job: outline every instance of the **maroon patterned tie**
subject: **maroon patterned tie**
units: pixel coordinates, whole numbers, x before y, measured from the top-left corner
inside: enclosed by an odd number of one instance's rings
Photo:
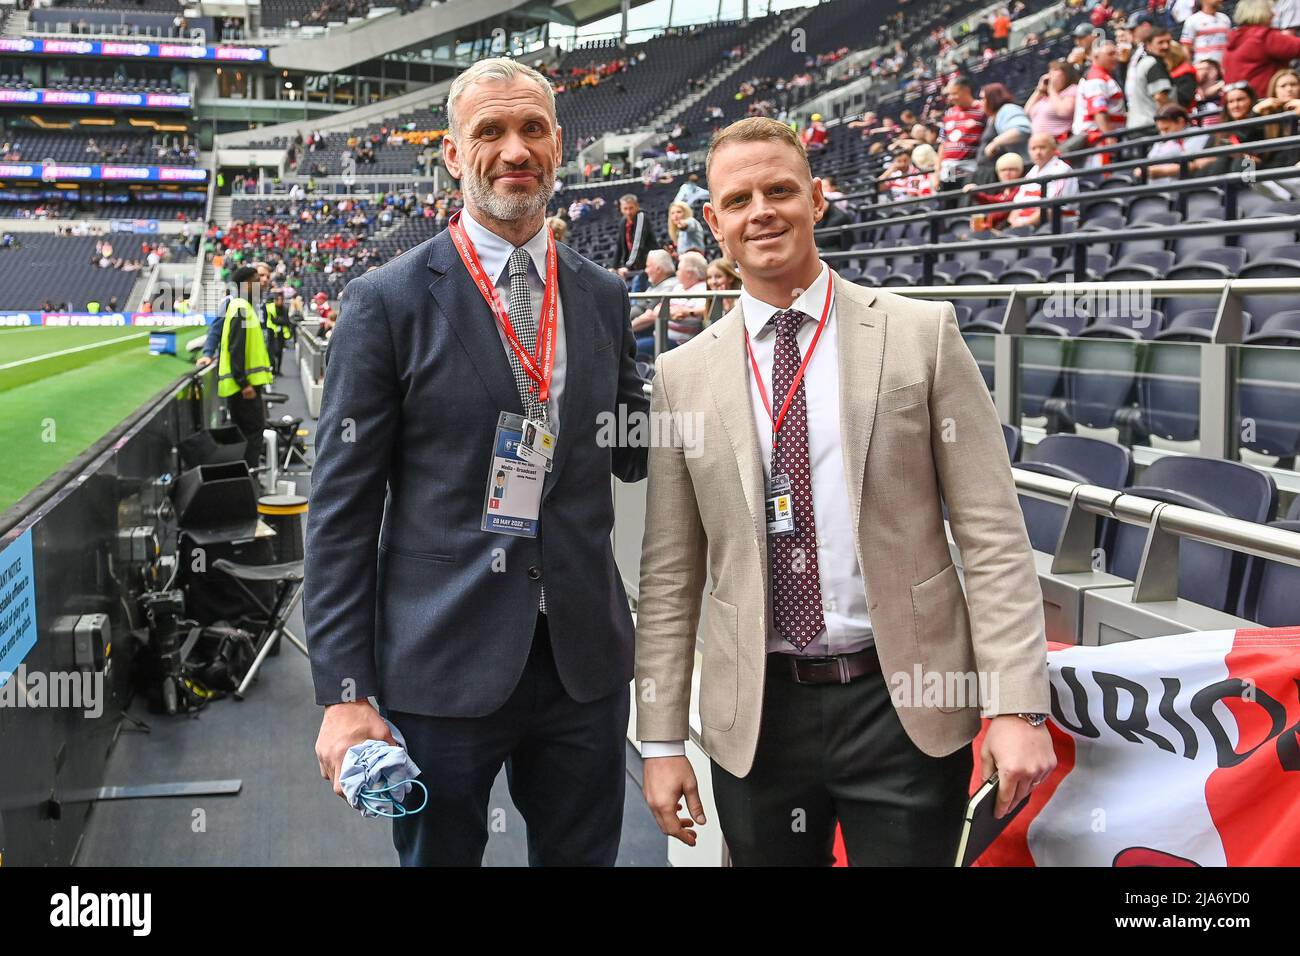
[[[801,651],[825,629],[819,577],[815,519],[812,499],[806,393],[801,379],[778,433],[774,434],[771,474],[788,476],[794,504],[795,528],[792,532],[769,536],[774,622],[781,636]],[[801,324],[812,317],[796,309],[776,312],[770,320],[776,330],[771,393],[772,414],[778,415],[801,363],[797,334]]]

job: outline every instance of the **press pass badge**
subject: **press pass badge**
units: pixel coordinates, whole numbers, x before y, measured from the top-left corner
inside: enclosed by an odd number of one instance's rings
[[[547,472],[552,471],[556,437],[541,424],[532,420],[527,420],[523,428],[522,439],[518,448],[518,455],[525,460],[544,467]]]
[[[488,471],[481,527],[484,531],[517,536],[537,537],[540,503],[545,475],[543,467],[525,459],[519,453],[526,425],[532,424],[519,415],[501,412],[495,431],[495,441]]]
[[[768,534],[783,534],[793,532],[795,528],[793,497],[790,490],[790,483],[787,475],[779,474],[771,477],[768,486],[768,493],[766,499],[766,516]]]

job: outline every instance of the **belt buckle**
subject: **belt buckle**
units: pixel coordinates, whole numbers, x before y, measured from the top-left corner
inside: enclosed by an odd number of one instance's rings
[[[795,661],[793,670],[795,681],[800,684],[809,685],[832,683],[832,681],[820,680],[805,680],[800,677],[800,664],[811,667],[818,667],[830,665],[834,665],[838,673],[838,683],[845,684],[851,682],[846,655],[834,655],[812,658],[791,658]]]

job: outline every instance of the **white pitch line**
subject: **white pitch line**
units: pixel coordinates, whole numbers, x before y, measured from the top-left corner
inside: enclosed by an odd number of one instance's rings
[[[146,337],[151,333],[145,332],[118,337],[114,339],[97,342],[31,357],[0,365],[0,371],[2,371],[59,356],[102,347],[119,342],[142,337]]]

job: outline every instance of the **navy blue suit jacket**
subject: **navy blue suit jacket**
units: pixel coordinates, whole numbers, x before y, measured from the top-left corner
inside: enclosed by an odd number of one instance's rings
[[[553,469],[545,481],[537,539],[483,532],[480,521],[499,411],[524,413],[494,319],[445,231],[381,267],[347,283],[330,345],[316,446],[306,549],[305,616],[317,704],[376,696],[385,708],[434,716],[486,716],[504,704],[523,673],[536,623],[540,590],[545,583],[550,636],[557,669],[568,694],[583,703],[625,687],[632,677],[633,626],[610,540],[613,519],[611,474],[627,482],[645,477],[646,447],[604,447],[597,440],[602,414],[646,413],[649,405],[636,366],[628,297],[621,280],[561,244],[557,246],[567,365]]]

